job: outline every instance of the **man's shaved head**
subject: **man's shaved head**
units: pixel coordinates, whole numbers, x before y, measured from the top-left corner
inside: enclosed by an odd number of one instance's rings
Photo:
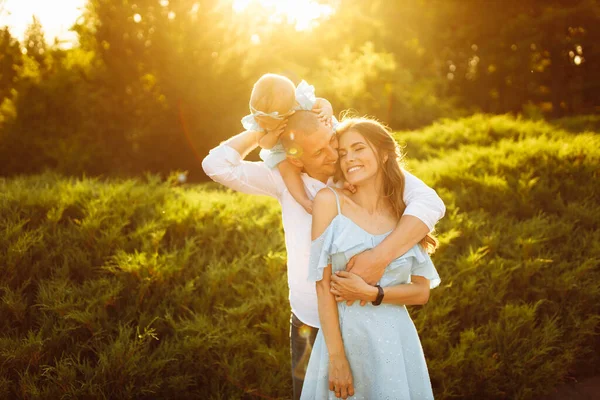
[[[325,183],[330,177],[334,175],[338,158],[337,149],[337,136],[331,127],[320,121],[316,113],[309,111],[302,110],[296,112],[288,118],[286,127],[284,133],[280,136],[280,140],[286,150],[288,162],[307,173],[308,175]]]
[[[302,140],[302,138],[310,135],[319,129],[321,123],[317,115],[311,111],[299,110],[289,117],[288,116],[287,125],[283,133],[280,138],[282,145],[288,150],[299,147],[298,140]]]

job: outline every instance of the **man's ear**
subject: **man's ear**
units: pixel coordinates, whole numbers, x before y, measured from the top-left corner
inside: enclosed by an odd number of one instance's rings
[[[299,168],[303,168],[304,166],[303,162],[298,158],[296,157],[287,157],[288,162],[289,162],[293,165]]]

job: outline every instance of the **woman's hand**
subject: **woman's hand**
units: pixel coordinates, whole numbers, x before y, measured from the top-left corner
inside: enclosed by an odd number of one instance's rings
[[[361,302],[361,306],[364,306],[367,302],[375,300],[378,292],[376,288],[366,283],[360,276],[350,272],[344,271],[338,271],[331,275],[331,286],[330,291],[334,295],[337,302],[346,301],[347,305],[351,305],[357,300]]]
[[[330,356],[329,365],[329,390],[333,391],[337,398],[347,399],[348,396],[354,396],[354,391],[353,380],[349,364],[345,354],[341,356]]]

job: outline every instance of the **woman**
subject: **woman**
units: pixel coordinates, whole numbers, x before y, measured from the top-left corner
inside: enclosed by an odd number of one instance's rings
[[[388,265],[377,287],[370,286],[357,275],[343,271],[351,257],[380,243],[394,229],[405,208],[403,197],[404,179],[400,165],[401,156],[399,148],[386,128],[376,121],[360,118],[343,121],[337,129],[339,141],[339,166],[345,180],[356,188],[356,192],[348,195],[331,188],[321,189],[314,201],[309,279],[316,282],[321,327],[315,341],[305,378],[301,399],[427,399],[433,396],[425,359],[416,329],[404,305],[427,303],[429,290],[439,285],[440,279],[427,251],[435,249],[436,241],[429,235],[403,255]],[[365,306],[345,300],[356,300],[367,302]]]

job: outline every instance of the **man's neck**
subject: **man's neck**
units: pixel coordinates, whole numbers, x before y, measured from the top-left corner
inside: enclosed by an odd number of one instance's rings
[[[311,174],[307,173],[307,175],[314,179],[315,179],[325,184],[327,184],[327,183],[331,177],[332,176],[317,174]]]

